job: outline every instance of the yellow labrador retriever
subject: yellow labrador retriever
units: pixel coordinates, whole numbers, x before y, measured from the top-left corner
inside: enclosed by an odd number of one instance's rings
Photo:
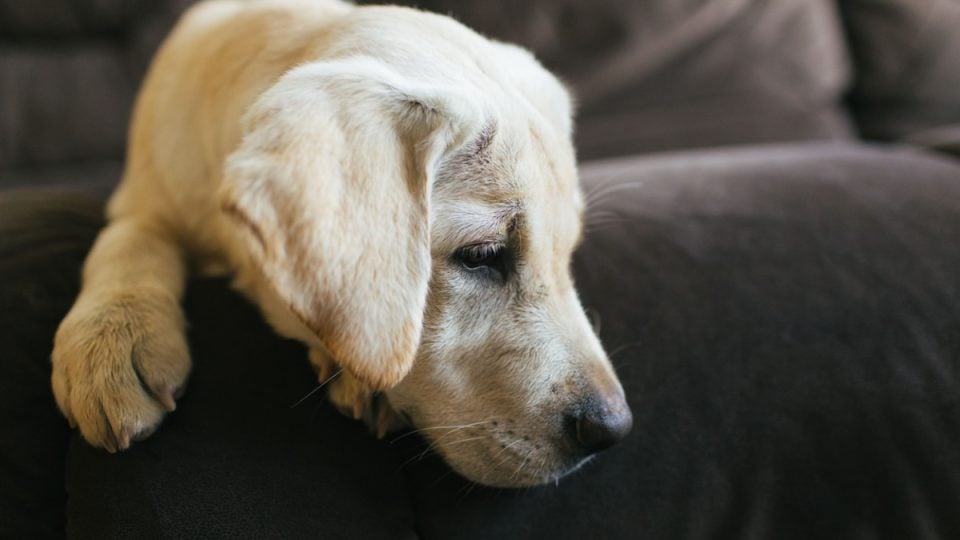
[[[305,342],[322,380],[332,377],[329,397],[340,409],[373,423],[382,432],[403,420],[419,428],[451,466],[470,479],[490,485],[524,486],[555,480],[625,435],[633,422],[621,386],[579,303],[570,274],[571,253],[578,242],[583,205],[571,142],[571,104],[565,89],[523,49],[487,40],[448,18],[399,7],[356,7],[334,0],[216,0],[197,5],[185,15],[156,56],[135,107],[124,178],[108,205],[109,224],[97,239],[84,267],[82,292],[56,334],[51,382],[60,410],[91,444],[114,451],[150,434],[173,407],[191,370],[180,300],[188,271],[229,274],[280,334]]]

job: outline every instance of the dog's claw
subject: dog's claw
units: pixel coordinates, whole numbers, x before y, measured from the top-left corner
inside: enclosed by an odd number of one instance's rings
[[[323,350],[315,348],[311,348],[309,353],[310,363],[313,367],[313,371],[317,374],[317,379],[322,384],[328,381],[336,372],[337,364]]]
[[[167,412],[172,412],[176,410],[175,393],[171,387],[167,387],[156,396],[159,403],[165,408]]]
[[[375,407],[375,423],[374,430],[377,438],[381,439],[389,433],[397,430],[403,427],[405,423],[401,417],[395,413],[385,396],[381,395],[374,398],[373,406]]]
[[[402,418],[393,411],[385,395],[373,391],[348,372],[339,369],[337,365],[319,350],[311,349],[310,360],[317,372],[321,383],[329,380],[328,399],[343,415],[364,422],[379,439],[404,425]],[[333,380],[328,379],[327,373],[340,373]]]

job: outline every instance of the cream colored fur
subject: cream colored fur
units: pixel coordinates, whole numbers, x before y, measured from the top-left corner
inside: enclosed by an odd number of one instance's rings
[[[474,480],[496,485],[529,485],[554,479],[580,464],[564,454],[561,412],[589,388],[623,396],[614,373],[577,300],[568,267],[579,236],[582,205],[572,148],[569,99],[563,87],[524,50],[485,39],[448,18],[397,7],[355,7],[333,0],[213,0],[190,9],[156,56],[135,107],[124,178],[108,206],[109,222],[86,261],[81,294],[55,335],[52,382],[59,408],[91,444],[115,451],[154,431],[185,386],[190,368],[180,301],[189,268],[204,273],[228,272],[279,333],[306,343],[321,380],[343,370],[330,384],[330,399],[344,411],[377,424],[381,433],[408,419],[425,434],[453,467]],[[461,246],[493,241],[508,244],[517,258],[516,271],[503,283],[493,283],[466,270],[453,256]]]

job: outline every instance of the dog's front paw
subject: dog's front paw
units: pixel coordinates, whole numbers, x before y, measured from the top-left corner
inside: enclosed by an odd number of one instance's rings
[[[148,293],[127,292],[106,297],[80,299],[57,330],[52,358],[52,385],[57,404],[70,423],[77,428],[89,443],[112,452],[129,447],[130,443],[150,435],[158,426],[167,412],[172,411],[189,374],[190,360],[184,334],[183,315],[176,299]]]

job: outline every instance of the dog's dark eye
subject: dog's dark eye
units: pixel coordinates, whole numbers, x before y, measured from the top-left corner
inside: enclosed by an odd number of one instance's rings
[[[469,271],[492,270],[497,272],[502,276],[505,272],[505,260],[506,250],[503,244],[492,242],[469,245],[462,247],[455,252],[455,257],[461,266]]]
[[[475,269],[486,266],[493,266],[502,251],[502,245],[491,243],[484,243],[465,246],[458,250],[457,257],[463,266],[469,269]]]

